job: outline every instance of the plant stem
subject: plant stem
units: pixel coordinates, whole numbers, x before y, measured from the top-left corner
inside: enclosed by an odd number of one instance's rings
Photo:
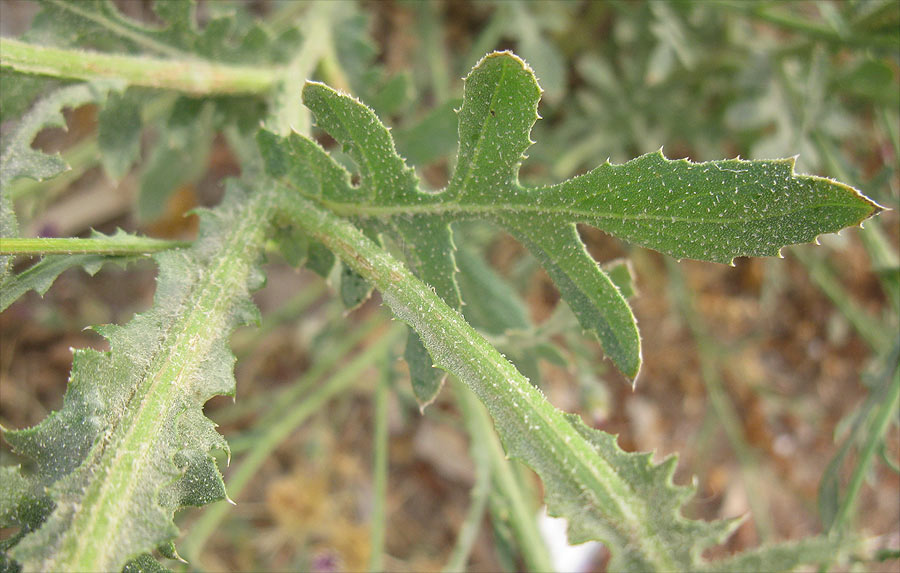
[[[487,459],[489,473],[493,487],[488,487],[485,493],[480,492],[478,482],[473,490],[473,503],[476,511],[482,494],[487,502],[488,494],[500,496],[509,515],[509,524],[528,569],[532,571],[554,571],[553,565],[546,546],[538,531],[535,513],[527,502],[525,493],[516,475],[511,461],[507,459],[487,412],[471,389],[462,385],[455,385],[456,395],[470,434],[470,439],[479,442],[479,448],[484,450],[483,454]],[[446,566],[445,571],[453,571],[454,558]],[[464,570],[465,562],[461,562],[456,570]],[[477,458],[473,461],[483,463],[482,459]],[[460,537],[468,533],[461,530]],[[473,528],[472,534],[477,533],[477,528]]]
[[[449,558],[443,569],[444,573],[461,572],[466,571],[466,566],[471,550],[484,518],[485,509],[491,492],[492,462],[489,448],[487,439],[497,440],[488,420],[486,433],[481,421],[486,414],[471,391],[463,385],[456,383],[453,387],[469,436],[469,445],[470,455],[475,466],[475,482],[471,491],[471,500],[468,512],[459,530],[456,542]]]
[[[375,392],[374,411],[373,451],[374,451],[370,546],[369,571],[378,572],[384,570],[383,561],[385,545],[385,510],[387,491],[388,463],[388,401],[393,373],[390,363],[386,357],[381,366],[382,374]]]
[[[86,51],[35,45],[9,38],[0,38],[0,65],[22,73],[88,81],[102,79],[122,80],[129,85],[172,90],[197,95],[234,94],[260,94],[268,92],[282,77],[282,71],[276,68],[238,66],[215,64],[199,59],[164,59]]]
[[[3,237],[0,241],[0,255],[43,255],[64,254],[73,255],[77,254],[118,255],[132,255],[149,254],[170,249],[188,247],[191,243],[187,241],[164,240],[145,237],[138,237],[123,235],[100,238],[11,238]]]
[[[845,525],[856,503],[859,492],[866,477],[869,473],[872,462],[877,449],[883,442],[885,434],[900,404],[900,366],[898,366],[898,357],[900,357],[900,340],[895,344],[887,362],[880,387],[877,391],[882,395],[873,420],[866,435],[864,445],[854,466],[854,470],[834,521],[830,529],[840,531]]]
[[[553,514],[562,506],[574,512],[577,503],[580,518],[603,530],[603,539],[613,547],[629,548],[618,554],[618,565],[660,570],[675,570],[685,567],[683,547],[677,547],[657,535],[659,525],[647,517],[657,509],[640,495],[606,456],[627,455],[616,448],[604,450],[608,436],[591,432],[581,422],[554,408],[524,376],[428,286],[413,275],[408,269],[349,222],[295,193],[282,193],[284,214],[290,217],[378,289],[397,317],[411,325],[421,338],[437,366],[455,375],[472,389],[489,411],[509,456],[522,460],[541,476]],[[586,540],[575,534],[572,541]],[[583,522],[572,528],[586,527]]]

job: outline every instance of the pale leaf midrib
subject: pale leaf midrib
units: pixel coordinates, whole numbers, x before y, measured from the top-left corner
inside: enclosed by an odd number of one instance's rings
[[[176,359],[186,362],[179,367],[174,366],[176,372],[173,381],[181,381],[185,375],[190,375],[198,365],[191,357],[204,357],[216,338],[212,330],[221,328],[234,301],[234,296],[218,296],[224,285],[244,279],[252,264],[248,257],[242,264],[238,275],[232,257],[222,255],[212,271],[204,274],[203,282],[185,300],[195,299],[194,293],[201,292],[200,301],[212,299],[211,309],[201,303],[196,304],[191,312],[169,330],[165,340],[171,340],[171,333],[177,333],[171,344],[162,343],[160,354],[149,369],[154,373],[147,377],[136,392],[144,397],[131,417],[134,423],[128,424],[126,433],[112,443],[117,448],[110,466],[106,466],[105,478],[95,496],[96,504],[82,504],[72,521],[73,527],[67,530],[75,537],[75,546],[68,562],[82,568],[96,567],[97,563],[91,559],[102,559],[102,563],[108,564],[103,556],[93,556],[98,547],[92,540],[113,538],[106,532],[95,532],[99,519],[114,516],[107,524],[110,531],[118,532],[118,520],[123,514],[109,509],[125,499],[133,499],[135,488],[145,485],[135,479],[127,480],[124,490],[108,478],[122,474],[122,463],[141,468],[146,465],[159,438],[145,439],[144,434],[138,435],[138,429],[147,426],[142,420],[155,412],[154,406],[171,397],[161,386],[169,377]],[[238,252],[248,248],[246,240],[264,218],[242,217],[241,223],[230,236],[219,252]],[[172,348],[183,350],[178,356],[165,350]],[[120,455],[122,451],[139,451],[139,455]],[[202,352],[191,343],[198,339],[202,345]],[[184,382],[174,383],[180,391],[187,387]],[[244,209],[254,212],[253,206],[245,205]],[[61,547],[60,557],[65,558],[66,551]],[[125,421],[123,417],[118,422],[121,428]],[[79,516],[85,523],[78,527]],[[209,316],[216,316],[217,320],[210,321]],[[196,324],[202,325],[196,332]],[[261,196],[255,201],[264,201]],[[136,443],[135,450],[130,449]]]
[[[498,202],[487,205],[464,205],[457,201],[439,202],[416,205],[379,206],[326,200],[308,194],[285,178],[280,178],[279,182],[307,198],[320,204],[338,215],[348,217],[361,217],[388,218],[398,216],[421,215],[456,216],[462,218],[468,216],[481,216],[486,217],[521,214],[567,216],[569,222],[579,222],[590,223],[601,219],[645,221],[659,221],[677,223],[736,225],[745,226],[749,222],[759,222],[777,219],[815,209],[833,207],[843,209],[855,209],[864,214],[870,210],[864,206],[857,207],[840,203],[822,202],[779,211],[776,215],[729,217],[690,217],[645,213],[630,214],[610,211],[579,211],[567,206],[551,206],[503,203]]]

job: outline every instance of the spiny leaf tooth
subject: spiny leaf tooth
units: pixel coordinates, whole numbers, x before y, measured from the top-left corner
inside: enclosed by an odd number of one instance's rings
[[[179,554],[175,545],[173,542],[168,542],[158,547],[159,552],[165,557],[175,560],[179,561],[185,564],[189,563]]]

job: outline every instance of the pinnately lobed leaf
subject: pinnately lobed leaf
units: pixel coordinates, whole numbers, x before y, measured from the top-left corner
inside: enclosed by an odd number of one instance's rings
[[[799,561],[826,560],[841,548],[820,539],[809,541],[807,554],[777,545],[741,560],[706,563],[701,551],[724,540],[738,521],[708,523],[686,519],[680,511],[694,490],[673,485],[674,457],[654,466],[650,454],[625,453],[612,436],[587,427],[578,417],[560,412],[461,317],[456,296],[454,249],[448,224],[458,219],[479,218],[497,223],[516,235],[541,261],[584,326],[598,336],[604,350],[624,373],[635,377],[640,364],[640,347],[633,316],[620,290],[586,252],[574,225],[584,222],[669,254],[725,262],[745,254],[775,254],[785,245],[861,222],[880,208],[849,187],[825,179],[794,175],[792,161],[725,161],[696,164],[666,159],[660,151],[619,166],[606,164],[581,177],[553,186],[529,189],[518,182],[518,172],[534,121],[540,90],[528,65],[510,53],[492,53],[480,61],[466,79],[465,98],[459,113],[459,158],[448,189],[433,194],[420,190],[414,174],[395,151],[388,131],[366,106],[321,84],[307,83],[303,97],[321,127],[333,135],[358,165],[360,185],[352,186],[350,174],[313,141],[296,134],[283,138],[264,131],[257,138],[270,176],[285,190],[284,208],[292,220],[380,291],[397,316],[411,326],[437,366],[451,372],[472,388],[490,412],[508,454],[532,467],[541,476],[551,514],[568,517],[572,542],[600,539],[613,551],[610,570],[740,570],[750,562],[788,568]],[[402,245],[424,245],[420,252],[406,253],[413,274],[378,245],[386,234]],[[738,216],[747,217],[744,225],[734,223]],[[765,234],[765,225],[779,227]]]
[[[304,103],[314,112],[318,123],[347,149],[359,169],[360,185],[352,186],[349,174],[313,142],[295,133],[284,140],[263,131],[259,140],[270,173],[300,193],[353,220],[372,236],[383,232],[402,244],[415,245],[404,253],[414,273],[428,283],[452,308],[459,306],[451,222],[472,217],[497,223],[519,239],[541,262],[584,327],[598,339],[606,355],[633,381],[639,372],[641,360],[640,340],[634,316],[625,298],[607,274],[587,253],[574,225],[585,222],[630,242],[678,257],[728,263],[738,256],[777,255],[784,245],[815,240],[818,235],[851,226],[878,212],[880,207],[850,187],[827,179],[793,174],[793,160],[754,161],[730,160],[696,164],[685,160],[669,161],[661,152],[645,155],[622,165],[605,164],[584,175],[547,187],[524,187],[517,178],[537,112],[540,89],[529,66],[509,51],[484,57],[465,79],[465,96],[459,112],[459,153],[455,171],[447,188],[435,194],[421,190],[414,173],[397,154],[388,131],[371,110],[358,101],[319,83],[308,83],[303,92]],[[285,158],[288,149],[294,156],[292,161]]]
[[[5,438],[17,452],[34,460],[35,471],[20,474],[31,495],[4,498],[0,513],[10,525],[17,522],[27,532],[7,554],[28,570],[119,570],[129,561],[173,539],[177,531],[172,520],[174,510],[186,505],[200,505],[225,497],[224,484],[209,450],[228,448],[202,411],[203,403],[215,394],[234,394],[233,356],[227,346],[228,335],[235,326],[256,320],[257,313],[247,293],[262,282],[256,264],[269,225],[262,223],[271,219],[271,196],[264,193],[247,194],[240,184],[232,182],[222,206],[202,216],[200,236],[192,248],[156,254],[160,272],[154,306],[125,325],[96,327],[109,341],[110,351],[77,350],[63,407],[34,428],[5,432]],[[36,504],[44,511],[25,511]]]
[[[525,463],[537,472],[543,482],[549,513],[568,518],[570,539],[575,543],[596,539],[607,543],[612,553],[610,571],[639,571],[742,570],[748,562],[783,566],[830,559],[842,547],[821,538],[807,542],[817,549],[802,555],[780,546],[771,547],[743,561],[706,563],[702,558],[702,550],[722,542],[740,521],[707,522],[690,520],[681,515],[681,507],[693,495],[693,488],[673,485],[674,457],[654,466],[650,454],[627,453],[618,447],[614,436],[585,426],[578,416],[561,413],[474,329],[427,285],[412,275],[409,270],[348,221],[306,198],[283,193],[284,212],[364,277],[371,281],[397,316],[413,328],[436,363],[468,385],[488,409],[509,456]]]

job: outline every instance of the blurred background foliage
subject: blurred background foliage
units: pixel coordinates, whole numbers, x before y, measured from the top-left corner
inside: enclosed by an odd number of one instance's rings
[[[865,539],[854,570],[897,570],[900,545],[900,428],[897,413],[900,293],[900,4],[894,0],[790,2],[724,0],[716,2],[618,1],[260,2],[199,2],[200,26],[227,12],[236,12],[242,31],[261,25],[280,47],[301,45],[303,34],[320,33],[328,45],[312,76],[362,98],[392,127],[398,148],[432,189],[443,187],[452,168],[462,76],[485,52],[511,48],[532,65],[545,91],[521,180],[553,183],[607,161],[619,162],[662,148],[670,159],[767,158],[797,156],[797,171],[831,177],[854,186],[892,211],[816,245],[785,249],[786,260],[739,259],[733,267],[668,260],[657,253],[628,247],[591,228],[581,230],[594,257],[634,280],[632,301],[644,338],[644,368],[634,393],[602,359],[596,344],[586,339],[535,261],[510,238],[482,224],[458,226],[459,260],[466,315],[561,409],[580,412],[590,424],[617,434],[624,448],[681,454],[676,481],[699,480],[693,513],[706,519],[751,514],[721,553],[838,528],[855,532]],[[439,570],[460,547],[456,532],[465,519],[482,527],[468,551],[472,570],[514,570],[531,563],[501,482],[485,486],[478,430],[447,390],[421,417],[395,350],[365,351],[382,338],[388,317],[375,299],[347,316],[317,274],[295,271],[273,249],[267,286],[256,295],[265,318],[261,328],[236,332],[238,400],[213,399],[206,408],[234,447],[226,481],[237,508],[222,504],[181,516],[185,534],[178,547],[196,570],[357,570],[371,564],[370,547],[384,542],[386,570]],[[69,235],[121,227],[157,236],[190,237],[195,230],[187,209],[219,200],[221,179],[240,170],[221,130],[235,116],[248,131],[258,124],[262,107],[221,100],[215,106],[131,89],[106,112],[141,117],[118,144],[128,152],[100,167],[96,111],[89,107],[68,113],[69,133],[48,129],[34,145],[61,150],[74,169],[45,185],[21,181],[2,191],[15,197],[21,224],[34,234]],[[126,319],[151,301],[154,268],[138,264],[126,271],[108,267],[92,278],[70,270],[41,301],[33,292],[2,314],[0,421],[9,428],[34,424],[60,405],[73,347],[104,344],[83,326]],[[4,78],[0,102],[4,122],[47,87],[46,81],[11,82]],[[29,27],[36,5],[3,0],[3,35],[19,35]],[[161,15],[150,2],[115,2],[126,16],[155,23]],[[540,485],[516,466],[512,473],[537,516]],[[470,488],[484,486],[485,522],[470,506]],[[388,461],[386,494],[373,474],[373,458]],[[597,548],[584,567],[603,571],[606,554]],[[373,538],[369,522],[384,509],[387,524]],[[373,426],[385,428],[390,440],[372,443]],[[158,145],[153,134],[166,130],[169,145]],[[267,54],[273,62],[290,60],[288,52]]]

